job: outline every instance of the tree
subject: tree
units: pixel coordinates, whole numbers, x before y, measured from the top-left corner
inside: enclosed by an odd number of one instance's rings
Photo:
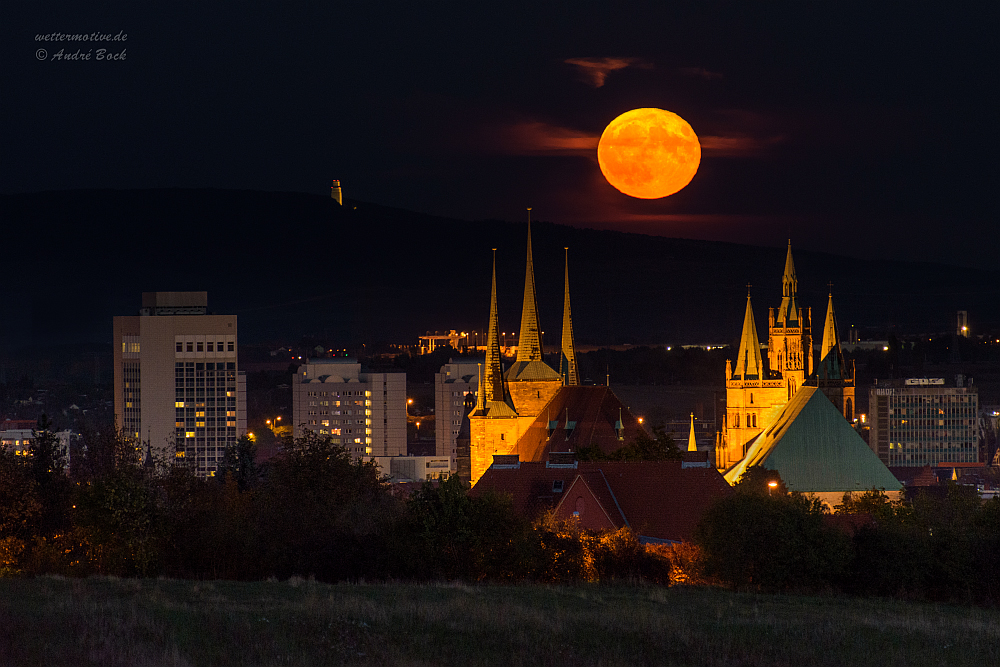
[[[223,460],[219,467],[217,476],[224,482],[230,476],[235,482],[241,492],[253,486],[258,482],[260,471],[256,463],[256,444],[247,434],[238,439],[234,445],[227,446],[224,453]]]
[[[720,500],[706,512],[696,530],[695,541],[702,550],[705,574],[717,577],[730,586],[770,591],[825,588],[837,583],[850,558],[850,547],[847,535],[823,526],[824,507],[820,501],[797,493],[768,495],[760,493],[759,488],[753,487],[753,492],[739,492]]]
[[[58,436],[52,429],[52,423],[43,412],[32,432],[29,463],[31,474],[36,484],[37,496],[41,504],[41,509],[36,530],[37,534],[46,535],[67,529],[69,521],[68,512],[70,506],[71,484],[65,473],[65,448]]]

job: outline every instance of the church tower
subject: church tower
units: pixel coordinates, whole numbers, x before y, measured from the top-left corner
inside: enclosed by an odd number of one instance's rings
[[[815,376],[815,383],[820,389],[841,412],[849,422],[853,422],[855,401],[855,373],[853,364],[848,368],[843,357],[832,297],[832,287],[831,285],[820,353],[820,360]]]
[[[739,348],[735,363],[728,359],[726,369],[726,418],[716,448],[716,467],[724,471],[742,460],[746,453],[748,443],[762,431],[766,425],[787,401],[784,382],[780,379],[769,379],[763,363],[750,296],[748,289],[745,315]]]
[[[530,220],[530,208],[529,212],[525,284],[521,323],[518,339],[517,359],[506,373],[506,380],[513,405],[519,416],[526,420],[526,426],[537,417],[563,384],[561,375],[545,363],[542,354],[541,330],[539,325],[533,266]]]
[[[789,240],[782,282],[782,300],[779,309],[769,309],[769,325],[768,358],[771,374],[784,380],[788,400],[813,372],[813,361],[811,327],[811,309],[804,309],[799,306],[797,299],[797,279]]]
[[[564,385],[571,386],[580,385],[577,364],[570,301],[568,261],[568,248],[564,248],[566,253],[565,272],[564,308],[561,345],[560,364],[560,373]]]
[[[517,413],[511,403],[503,378],[497,309],[496,265],[494,248],[491,301],[485,368],[480,369],[479,375],[480,381],[476,407],[470,415],[470,451],[471,483],[475,483],[492,463],[494,454],[507,454],[513,448],[519,436]]]

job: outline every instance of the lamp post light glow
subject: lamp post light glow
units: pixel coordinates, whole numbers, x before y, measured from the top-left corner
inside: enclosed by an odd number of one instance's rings
[[[769,496],[771,496],[773,491],[777,486],[777,482],[772,480],[773,481],[768,482],[769,492]]]

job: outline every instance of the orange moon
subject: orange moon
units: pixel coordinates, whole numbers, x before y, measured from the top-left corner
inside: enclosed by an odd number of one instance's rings
[[[644,199],[662,198],[678,192],[691,182],[700,164],[701,148],[697,135],[686,121],[672,112],[654,108],[642,108],[629,111],[615,118],[604,131],[598,145],[598,160],[602,173],[611,185],[626,195]]]

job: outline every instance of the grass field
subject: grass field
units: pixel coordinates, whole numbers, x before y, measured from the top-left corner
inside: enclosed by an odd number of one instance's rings
[[[749,595],[710,589],[596,585],[579,587],[430,585],[326,585],[302,581],[245,583],[144,580],[43,578],[39,579],[0,579],[0,665],[317,665],[340,664],[393,665],[747,665],[786,666],[835,665],[1000,665],[1000,611],[870,599]]]

